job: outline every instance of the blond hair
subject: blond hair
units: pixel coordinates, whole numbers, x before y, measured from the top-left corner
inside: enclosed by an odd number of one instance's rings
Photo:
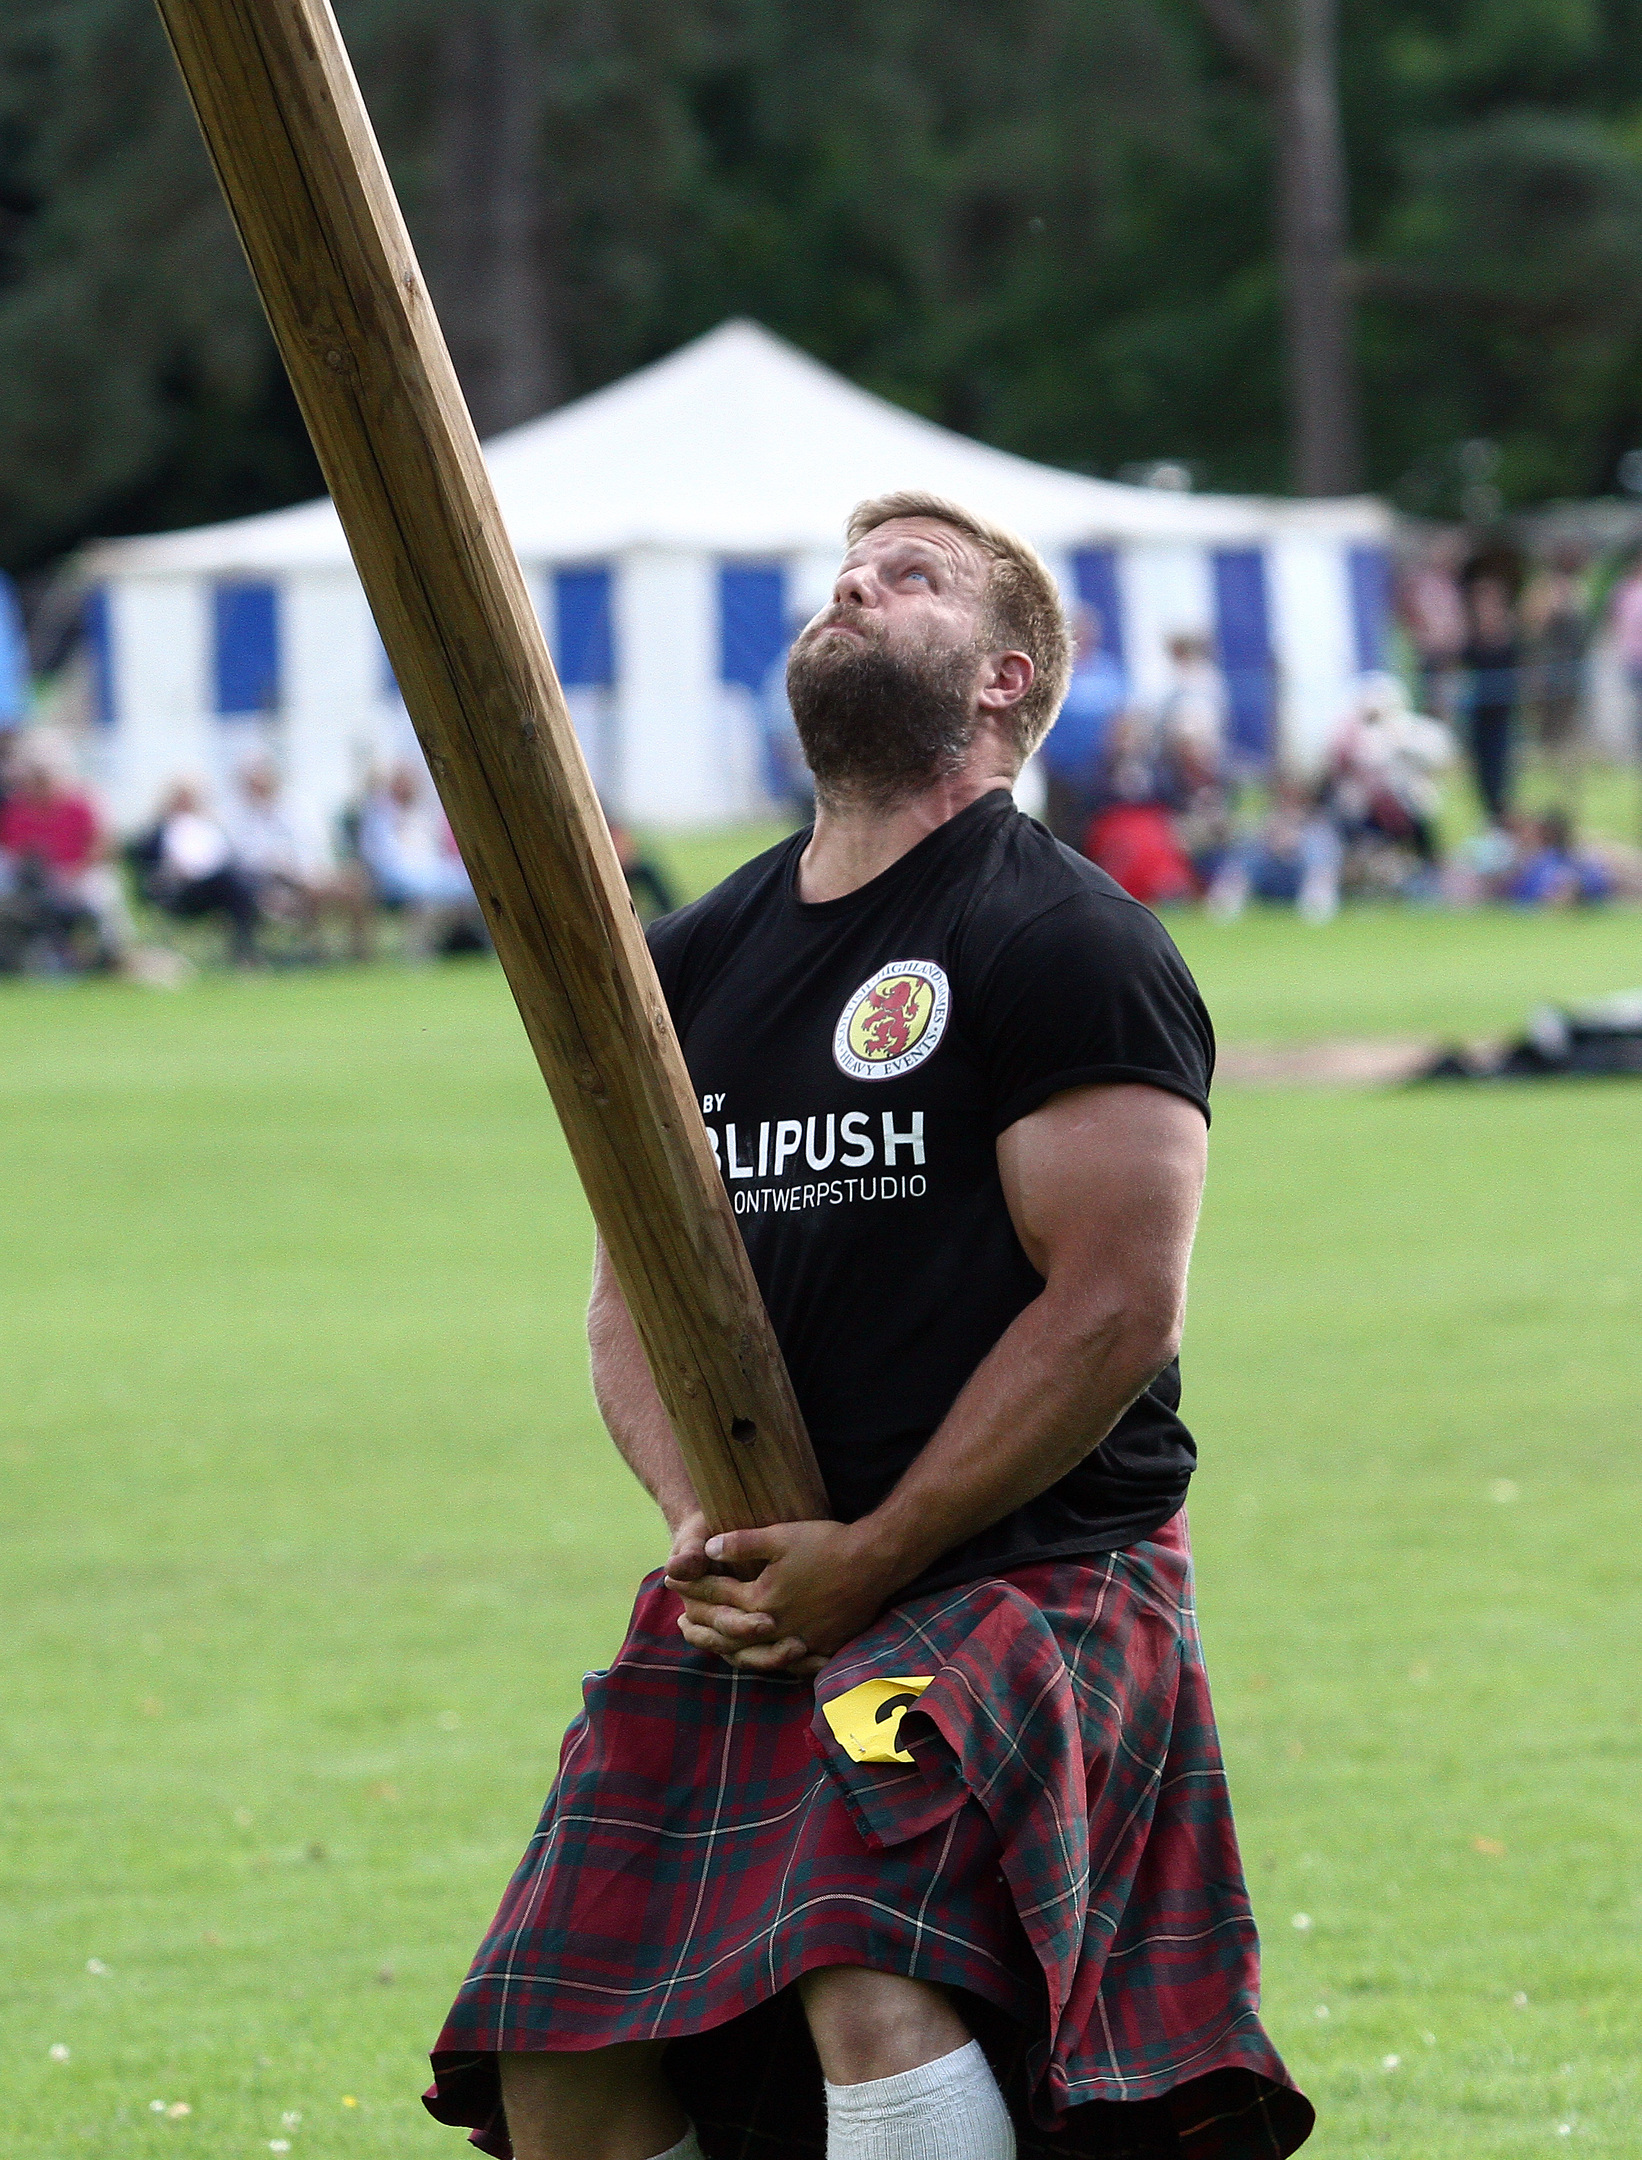
[[[1056,582],[1042,558],[1024,539],[947,499],[917,490],[900,490],[863,501],[851,513],[846,528],[846,542],[853,547],[871,531],[895,519],[922,518],[944,522],[976,545],[990,563],[986,597],[991,613],[991,630],[1006,647],[1024,652],[1033,662],[1034,680],[1028,691],[1003,717],[1014,738],[1023,765],[1049,732],[1066,694],[1072,663],[1072,643]]]

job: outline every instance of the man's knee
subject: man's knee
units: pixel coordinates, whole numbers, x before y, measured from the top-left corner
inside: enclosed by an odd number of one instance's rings
[[[661,2043],[638,2043],[582,2052],[505,2053],[497,2057],[505,2116],[517,2160],[645,2160],[673,2149],[688,2128],[687,2118],[661,2072]]]
[[[943,1989],[932,1984],[862,1968],[838,1966],[813,1971],[799,1980],[800,1995],[825,2077],[834,2084],[853,2084],[893,2076],[921,2067],[966,2045],[972,2036]]]

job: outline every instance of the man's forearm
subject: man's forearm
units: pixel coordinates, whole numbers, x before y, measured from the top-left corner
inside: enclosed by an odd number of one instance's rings
[[[969,1379],[943,1422],[887,1498],[855,1527],[864,1557],[891,1593],[916,1577],[941,1555],[1045,1491],[1094,1450],[1126,1408],[1177,1352],[1178,1315],[1135,1310],[1115,1299],[1105,1309],[1061,1298],[1047,1288],[1011,1325]]]
[[[622,1293],[601,1241],[597,1252],[588,1321],[592,1386],[600,1413],[622,1458],[658,1505],[672,1530],[699,1508],[669,1419],[660,1399]]]

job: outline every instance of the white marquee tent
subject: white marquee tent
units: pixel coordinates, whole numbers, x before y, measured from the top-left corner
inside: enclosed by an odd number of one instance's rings
[[[1037,464],[961,437],[864,392],[751,322],[736,321],[602,391],[493,439],[486,452],[506,521],[532,585],[596,780],[612,809],[631,820],[679,826],[729,821],[765,808],[761,690],[791,631],[828,593],[848,508],[862,496],[911,485],[949,495],[1024,533],[1049,556],[1068,596],[1093,603],[1142,700],[1165,688],[1168,637],[1186,631],[1214,638],[1230,686],[1234,734],[1249,753],[1316,754],[1359,671],[1381,663],[1390,517],[1375,501],[1299,502],[1208,496],[1113,484]],[[329,830],[370,766],[409,750],[413,739],[329,501],[213,526],[103,544],[82,558],[105,786],[120,824],[136,825],[179,771],[223,776],[257,746],[283,763],[291,806],[315,834]]]

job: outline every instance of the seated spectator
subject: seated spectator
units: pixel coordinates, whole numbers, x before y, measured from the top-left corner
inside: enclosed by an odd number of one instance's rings
[[[338,870],[320,866],[303,846],[281,804],[279,775],[270,760],[258,757],[241,770],[236,801],[225,823],[235,866],[251,886],[263,918],[296,923],[312,940],[327,912],[339,916],[347,926],[352,957],[360,962],[370,958],[373,909],[368,881],[361,866],[353,863]]]
[[[406,950],[415,958],[436,950],[473,949],[484,941],[483,927],[469,877],[430,784],[415,764],[400,762],[368,794],[360,817],[358,851],[381,906],[403,913],[406,924]]]
[[[1169,638],[1167,647],[1171,663],[1171,682],[1158,711],[1159,741],[1165,750],[1175,753],[1188,747],[1200,761],[1218,771],[1224,758],[1228,711],[1228,693],[1224,675],[1214,658],[1210,639],[1196,634],[1177,634]]]
[[[1504,897],[1514,905],[1525,907],[1562,907],[1599,904],[1614,896],[1613,880],[1602,862],[1576,845],[1568,817],[1560,811],[1542,817],[1524,853],[1505,884]]]
[[[644,854],[629,828],[611,817],[607,810],[606,817],[612,840],[639,918],[646,923],[674,911],[681,903],[657,858]]]
[[[119,876],[109,859],[109,843],[92,799],[73,775],[68,749],[44,730],[25,735],[11,758],[7,794],[0,808],[0,889],[6,900],[9,945],[20,953],[32,939],[41,940],[62,966],[76,965],[76,932],[89,927],[95,941],[88,964],[110,968],[124,965],[133,947],[133,928]]]
[[[1096,808],[1085,835],[1084,852],[1135,898],[1152,907],[1189,898],[1198,890],[1192,866],[1182,847],[1173,818],[1180,787],[1179,770],[1162,754],[1156,734],[1141,717],[1129,713],[1112,724],[1096,779]]]
[[[1440,775],[1455,762],[1454,736],[1442,723],[1410,711],[1402,684],[1391,674],[1375,673],[1362,678],[1357,703],[1336,734],[1331,753],[1327,802],[1346,845],[1373,838],[1410,849],[1427,869],[1434,869],[1438,859],[1436,820],[1441,800]]]
[[[1335,824],[1305,787],[1291,780],[1277,781],[1269,809],[1253,836],[1229,852],[1208,893],[1208,911],[1219,921],[1235,920],[1251,899],[1267,904],[1295,906],[1305,921],[1320,924],[1331,920],[1339,908],[1343,850]]]
[[[227,927],[229,959],[240,965],[256,964],[259,914],[253,882],[235,865],[231,843],[222,824],[208,812],[204,788],[194,779],[182,779],[169,790],[154,826],[130,846],[129,856],[139,875],[145,896],[165,912],[183,921],[221,915]]]

